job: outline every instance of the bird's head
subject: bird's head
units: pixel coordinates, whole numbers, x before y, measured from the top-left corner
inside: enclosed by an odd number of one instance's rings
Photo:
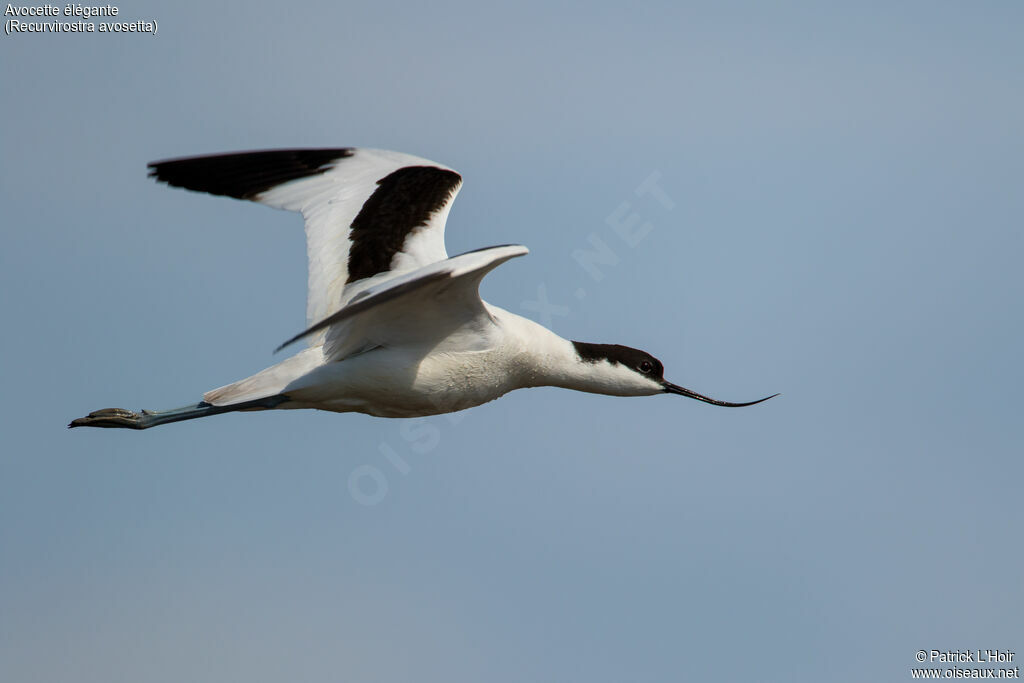
[[[572,341],[576,353],[582,363],[588,366],[588,381],[594,386],[590,390],[600,393],[621,396],[643,396],[664,393],[677,394],[715,405],[729,407],[741,407],[753,405],[768,400],[777,394],[753,401],[741,403],[725,402],[708,397],[667,381],[663,378],[664,366],[658,359],[645,351],[621,345],[584,343]]]

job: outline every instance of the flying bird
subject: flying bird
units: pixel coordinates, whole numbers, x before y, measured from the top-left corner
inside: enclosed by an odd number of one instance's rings
[[[198,403],[167,411],[102,409],[71,422],[69,427],[143,428],[235,411],[308,408],[338,412],[360,412],[381,417],[416,417],[459,411],[491,401],[516,388],[552,386],[614,396],[681,395],[718,406],[741,407],[767,400],[733,403],[713,399],[665,380],[662,363],[649,353],[628,346],[568,341],[537,323],[481,300],[478,289],[482,278],[500,264],[529,252],[521,245],[492,246],[449,257],[444,246],[444,228],[452,204],[462,185],[461,175],[446,166],[407,154],[360,148],[249,151],[150,162],[150,176],[170,186],[246,200],[303,214],[308,252],[307,328],[284,343],[279,349],[305,339],[308,346],[291,357],[240,381],[206,392]]]

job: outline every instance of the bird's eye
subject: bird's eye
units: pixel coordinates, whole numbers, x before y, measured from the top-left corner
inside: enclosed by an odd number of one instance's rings
[[[653,369],[653,364],[649,361],[645,360],[640,363],[639,368],[640,371],[645,374],[649,374]]]

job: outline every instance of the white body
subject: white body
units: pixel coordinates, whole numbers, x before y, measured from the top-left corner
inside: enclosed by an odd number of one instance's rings
[[[598,393],[621,395],[649,395],[664,391],[657,383],[611,364],[582,364],[571,343],[529,319],[485,303],[486,319],[474,319],[464,327],[443,338],[403,346],[379,347],[334,363],[325,357],[323,345],[306,349],[295,356],[252,377],[207,393],[203,399],[214,405],[225,406],[283,393],[291,399],[279,408],[310,408],[338,412],[361,412],[380,417],[417,417],[458,411],[492,401],[513,390],[539,386],[556,386]]]

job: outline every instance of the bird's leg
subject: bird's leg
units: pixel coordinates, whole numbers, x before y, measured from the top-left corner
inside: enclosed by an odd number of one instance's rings
[[[68,426],[69,428],[82,427],[123,428],[140,430],[170,422],[199,418],[212,414],[215,407],[203,401],[194,405],[170,410],[158,411],[142,410],[138,412],[117,408],[104,409],[91,412],[88,416],[73,420]]]
[[[215,406],[204,401],[185,407],[161,411],[142,410],[138,412],[117,408],[105,409],[94,411],[85,417],[73,420],[67,427],[71,428],[87,426],[109,428],[146,429],[154,426],[229,412],[244,410],[271,409],[288,400],[288,396],[278,395],[226,406]]]

